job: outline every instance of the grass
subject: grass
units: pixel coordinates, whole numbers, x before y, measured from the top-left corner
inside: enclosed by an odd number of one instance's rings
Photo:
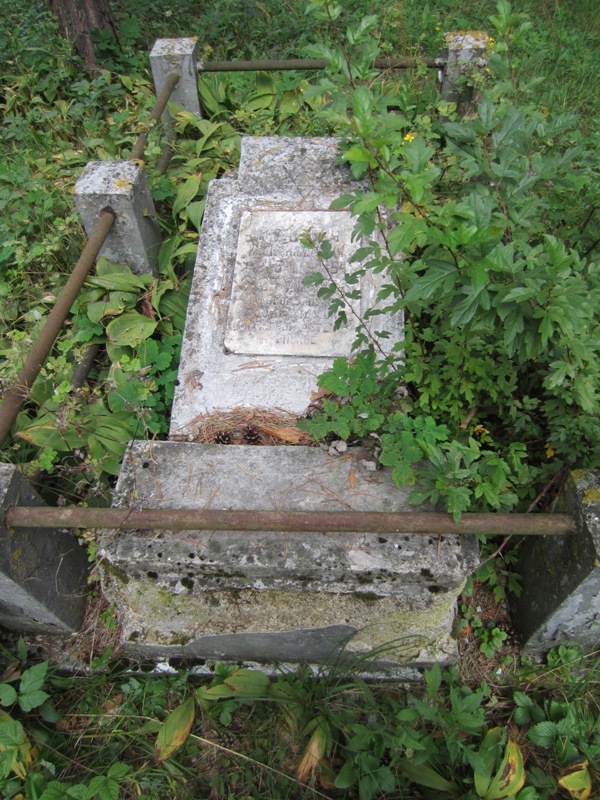
[[[526,659],[517,660],[501,685],[490,680],[468,685],[454,668],[442,672],[437,666],[425,673],[423,683],[405,686],[367,684],[345,667],[316,677],[301,668],[294,673],[282,669],[271,681],[260,672],[217,663],[212,666],[212,679],[201,678],[183,664],[175,674],[147,675],[112,657],[110,648],[95,660],[90,674],[64,674],[40,661],[33,668],[22,639],[13,650],[2,649],[0,698],[20,736],[20,747],[9,767],[4,754],[10,752],[6,717],[0,716],[0,789],[7,798],[99,797],[191,800],[195,798],[359,798],[495,798],[495,794],[473,794],[473,780],[483,780],[482,749],[486,735],[500,736],[496,756],[489,763],[489,771],[495,775],[510,740],[518,788],[495,799],[518,796],[522,800],[563,798],[557,783],[576,772],[584,787],[597,781],[600,764],[599,692],[600,660],[597,652],[586,656],[575,646],[550,652],[546,666],[534,665]]]
[[[145,677],[100,648],[114,619],[108,610],[98,624],[96,645],[89,638],[82,646],[92,672],[68,676],[51,667],[37,690],[52,696],[26,711],[9,690],[0,688],[0,732],[18,721],[23,733],[16,762],[7,760],[7,738],[0,738],[0,783],[5,797],[47,798],[58,797],[222,798],[354,797],[474,797],[473,781],[485,732],[499,726],[514,738],[525,760],[527,779],[521,800],[577,797],[557,784],[575,772],[583,783],[582,800],[588,778],[598,791],[600,760],[598,656],[563,646],[539,666],[503,648],[490,660],[477,659],[477,680],[471,685],[468,674],[432,672],[425,683],[406,692],[402,687],[367,685],[358,678],[337,673],[314,680],[306,672],[284,673],[250,699],[235,691],[219,700],[197,693],[197,680],[184,664],[176,675]],[[329,29],[305,13],[305,3],[294,0],[208,0],[200,5],[189,0],[113,3],[122,31],[122,51],[104,41],[105,71],[85,76],[69,44],[62,41],[44,2],[17,0],[0,8],[0,53],[2,133],[0,146],[0,386],[7,386],[76,258],[84,238],[69,192],[88,159],[125,158],[153,100],[146,55],[156,37],[198,35],[203,59],[303,56],[309,43],[328,40]],[[520,70],[531,77],[546,76],[537,90],[542,107],[579,113],[583,132],[598,143],[600,11],[595,0],[520,0],[518,10],[529,13],[533,24],[530,49],[521,54]],[[387,0],[379,5],[381,40],[386,52],[430,55],[439,53],[444,29],[487,28],[489,0]],[[323,133],[308,103],[298,114],[274,117],[271,108],[259,113],[247,104],[256,88],[252,76],[211,79],[208,85],[219,98],[218,121],[233,125],[228,146],[209,157],[216,175],[234,161],[235,137],[240,132]],[[2,452],[2,459],[22,463],[47,496],[109,502],[111,480],[77,472],[71,453],[57,459],[15,438]],[[173,200],[186,179],[200,134],[189,129],[182,134],[169,175],[151,178],[165,233],[193,244],[198,234],[188,218],[172,218]],[[68,328],[52,357],[46,378],[52,388],[67,378],[82,348]],[[186,726],[172,714],[193,696],[195,714],[189,735],[169,759],[156,758],[159,731],[166,720],[175,720],[166,739],[172,742]],[[1,684],[23,694],[21,676],[37,660],[21,644],[3,652]],[[342,26],[373,9],[362,0],[348,0],[343,7]],[[275,76],[275,94],[298,89],[300,76]],[[222,688],[235,670],[231,666],[213,665],[212,684]],[[160,135],[153,132],[149,148],[151,162],[160,149]],[[109,365],[100,362],[95,373],[99,387],[106,379]],[[176,265],[180,276],[190,267],[183,255]],[[24,417],[35,418],[35,397]]]

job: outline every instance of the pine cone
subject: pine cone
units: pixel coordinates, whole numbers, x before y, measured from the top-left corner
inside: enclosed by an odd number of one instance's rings
[[[220,431],[215,434],[214,439],[214,443],[223,445],[232,444],[232,436],[229,432],[225,431]]]
[[[258,429],[255,425],[249,424],[243,430],[242,435],[243,443],[251,445],[258,445],[262,443],[261,435]]]

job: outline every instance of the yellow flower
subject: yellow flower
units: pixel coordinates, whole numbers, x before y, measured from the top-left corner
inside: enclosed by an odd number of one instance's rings
[[[404,136],[404,141],[410,142],[414,140],[415,139],[415,135],[410,132]]]
[[[478,436],[485,434],[489,434],[491,432],[484,426],[478,423],[473,430],[473,435]]]
[[[549,459],[553,457],[555,453],[555,448],[550,443],[546,443],[546,454]]]

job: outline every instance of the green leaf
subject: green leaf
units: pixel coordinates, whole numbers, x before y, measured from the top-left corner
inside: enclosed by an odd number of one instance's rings
[[[34,690],[22,693],[19,699],[19,705],[24,712],[29,712],[35,708],[37,708],[45,703],[50,698],[49,694],[41,690]]]
[[[245,699],[263,697],[267,694],[270,686],[270,681],[268,676],[260,670],[254,670],[243,668],[234,671],[225,680],[225,685],[236,695]]]
[[[17,700],[17,692],[11,685],[3,682],[0,686],[0,704],[4,706],[9,706],[14,704]]]
[[[153,334],[159,322],[149,318],[135,311],[131,311],[125,313],[111,321],[106,328],[106,332],[109,339],[114,345],[136,347]]]
[[[279,107],[282,115],[295,115],[300,110],[302,103],[302,96],[300,92],[296,90],[287,90],[282,94]]]
[[[366,147],[355,145],[342,153],[342,159],[351,163],[365,163],[372,167],[375,167],[377,163],[374,157]]]
[[[492,135],[492,141],[495,147],[506,146],[514,141],[517,135],[521,137],[524,126],[524,116],[522,112],[515,109],[511,109],[507,113],[504,119],[501,129]]]
[[[202,175],[192,175],[180,186],[175,199],[172,212],[174,217],[175,217],[194,200],[199,191],[202,180]]]
[[[505,800],[505,798],[512,798],[523,786],[525,782],[525,774],[523,758],[521,751],[517,743],[513,740],[509,738],[504,757],[493,780],[490,785],[487,792],[484,796],[484,800]]]
[[[541,747],[551,747],[554,743],[558,734],[557,726],[556,723],[549,721],[542,721],[531,727],[528,733],[528,737],[534,745]]]
[[[357,772],[352,761],[347,761],[342,767],[335,779],[335,787],[339,789],[345,789],[355,785],[357,778]]]
[[[120,314],[128,307],[133,308],[139,299],[139,293],[116,291],[112,291],[109,295],[108,300],[90,303],[85,310],[90,320],[94,323],[99,323],[101,319],[107,316],[116,316]]]
[[[56,414],[48,413],[40,415],[34,423],[19,431],[14,435],[40,447],[50,447],[60,452],[86,446],[87,441],[85,432],[79,433],[70,429],[62,431],[57,427]]]
[[[200,231],[202,219],[206,203],[206,198],[203,198],[202,200],[190,203],[186,209],[186,214],[188,219],[198,232]]]
[[[184,240],[180,235],[174,235],[164,240],[159,251],[158,258],[158,264],[160,273],[172,280],[176,280],[176,275],[172,265],[172,262],[180,246]]]
[[[246,101],[245,106],[251,111],[258,111],[268,109],[274,111],[276,104],[276,96],[270,92],[265,93],[258,93],[253,95]]]
[[[482,798],[486,796],[490,785],[493,771],[497,760],[501,752],[502,731],[498,726],[488,731],[478,751],[481,758],[484,770],[475,770],[474,775],[475,787],[478,795]]]
[[[456,267],[453,263],[435,260],[425,271],[421,276],[417,277],[413,284],[404,296],[407,303],[418,302],[428,299],[435,295],[438,290],[445,294],[451,291],[458,278],[458,271]]]
[[[116,780],[120,780],[131,772],[131,767],[123,762],[116,762],[108,769],[108,777],[112,778]]]
[[[427,229],[427,224],[424,220],[406,212],[397,212],[392,217],[400,223],[393,228],[388,237],[388,241],[390,246],[391,255],[396,255],[401,252],[410,250],[413,244],[425,244],[423,236]]]
[[[400,759],[398,763],[403,773],[412,781],[422,786],[446,793],[451,793],[453,797],[458,791],[458,786],[454,783],[446,779],[432,768],[425,764],[415,765],[407,759]]]
[[[155,761],[160,762],[166,760],[178,750],[188,738],[194,720],[195,704],[194,696],[190,698],[171,712],[164,722],[157,736],[155,754]]]
[[[261,93],[265,93],[276,94],[276,89],[275,83],[271,73],[262,71],[257,71],[255,77],[257,90]]]
[[[371,114],[373,107],[373,95],[366,86],[359,86],[354,90],[352,99],[353,105],[353,112],[356,118],[364,123],[368,123],[371,118]]]
[[[152,280],[152,276],[148,275],[134,275],[130,268],[125,265],[122,265],[105,258],[101,258],[98,263],[96,269],[96,275],[88,278],[87,283],[104,289],[110,291],[137,292],[146,289]]]
[[[48,662],[44,661],[24,671],[21,677],[20,684],[20,690],[21,694],[32,692],[40,689],[43,685],[46,678],[48,667]]]
[[[424,673],[426,688],[426,695],[429,700],[433,699],[437,693],[442,683],[442,673],[439,664],[435,663],[430,669],[425,670],[425,675]]]
[[[33,761],[30,742],[21,723],[13,719],[5,712],[0,712],[0,753],[2,757],[0,767],[0,775],[6,777],[11,772],[21,779],[25,780],[28,768]]]
[[[588,767],[588,762],[587,760],[582,763],[572,766],[569,772],[559,779],[558,784],[565,789],[573,800],[587,800],[591,797],[592,789],[592,779]]]
[[[106,776],[94,776],[89,782],[86,797],[87,800],[91,800],[96,797],[99,800],[119,800],[120,788],[118,782]]]
[[[72,798],[75,800],[84,800],[88,795],[88,787],[83,784],[67,784],[60,781],[50,781],[47,785],[40,797],[39,800],[65,800],[65,798]]]

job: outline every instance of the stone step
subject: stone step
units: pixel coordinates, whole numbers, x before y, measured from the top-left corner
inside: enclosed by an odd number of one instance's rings
[[[135,655],[289,661],[324,660],[337,657],[341,645],[359,657],[385,650],[385,663],[417,663],[454,660],[457,648],[451,634],[455,602],[467,575],[477,564],[477,543],[472,537],[397,534],[199,531],[118,531],[102,531],[100,539],[105,594],[121,613],[124,648]],[[408,492],[393,485],[388,469],[374,470],[368,453],[356,447],[337,457],[318,447],[209,445],[180,442],[134,442],[124,461],[113,504],[123,507],[186,508],[227,510],[386,511],[414,510],[406,505]]]

